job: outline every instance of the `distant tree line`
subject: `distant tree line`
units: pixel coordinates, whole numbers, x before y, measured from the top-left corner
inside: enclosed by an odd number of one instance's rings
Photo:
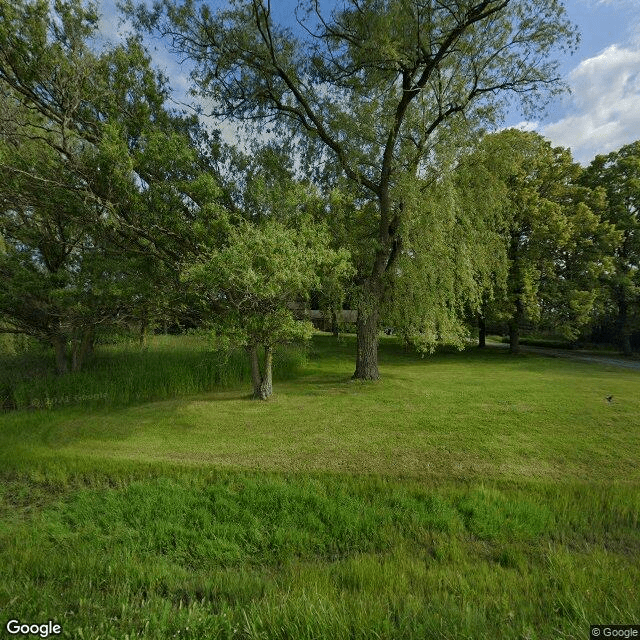
[[[444,342],[463,346],[471,325],[507,324],[513,351],[517,351],[521,327],[528,322],[574,339],[610,326],[623,352],[631,353],[631,336],[639,325],[639,254],[640,142],[628,145],[581,168],[566,149],[554,148],[539,134],[510,130],[486,134],[511,93],[532,104],[561,87],[548,53],[556,46],[573,47],[576,35],[560,3],[389,0],[350,2],[326,17],[312,1],[306,16],[309,40],[274,23],[267,1],[237,0],[215,15],[204,5],[164,3],[150,11],[130,4],[125,10],[140,32],[118,45],[97,45],[99,17],[94,7],[77,1],[0,1],[0,332],[29,335],[54,349],[58,374],[80,369],[100,334],[135,325],[142,341],[151,326],[184,323],[209,328],[246,349],[252,365],[254,396],[266,399],[272,392],[271,365],[273,345],[309,336],[310,326],[294,319],[292,304],[313,298],[330,314],[348,302],[358,310],[355,378],[377,379],[377,345],[380,326],[391,326],[415,347],[427,351]],[[210,101],[216,114],[270,125],[270,138],[257,137],[242,150],[228,145],[197,116],[170,109],[168,80],[152,67],[141,33],[157,32],[194,65],[194,89]]]

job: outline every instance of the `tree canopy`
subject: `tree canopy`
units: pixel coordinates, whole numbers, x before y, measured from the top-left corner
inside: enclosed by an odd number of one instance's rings
[[[164,104],[168,93],[162,76],[151,69],[149,57],[136,39],[96,51],[90,44],[99,24],[95,10],[80,3],[1,2],[2,21],[0,32],[0,100],[3,106],[0,121],[0,228],[5,245],[0,268],[10,284],[1,294],[0,311],[5,321],[2,330],[27,333],[55,346],[59,372],[67,370],[65,351],[72,344],[72,368],[79,368],[87,345],[100,326],[146,318],[172,303],[172,284],[177,284],[177,259],[195,250],[210,208],[200,205],[214,201],[219,192],[192,139],[198,130],[196,120],[168,112]],[[153,287],[164,290],[159,298]]]
[[[496,202],[499,212],[497,222],[501,230],[507,261],[507,278],[498,277],[491,301],[485,301],[484,313],[508,321],[512,351],[517,352],[519,347],[519,332],[525,320],[550,328],[569,339],[575,339],[581,328],[588,323],[600,292],[599,282],[611,268],[610,256],[619,239],[612,225],[600,218],[607,208],[603,190],[594,191],[579,183],[583,169],[574,162],[568,149],[553,146],[539,134],[511,129],[486,136],[469,159],[480,179],[502,185],[494,192],[503,194]]]
[[[309,323],[296,320],[292,307],[293,302],[308,298],[309,291],[321,288],[322,272],[330,272],[338,280],[350,274],[349,256],[345,250],[334,251],[329,247],[330,239],[327,231],[310,220],[298,220],[295,227],[287,226],[274,217],[258,223],[252,223],[245,220],[227,226],[215,246],[203,254],[185,271],[185,280],[198,286],[205,301],[217,309],[214,325],[218,333],[232,338],[234,344],[245,346],[251,355],[254,397],[265,399],[272,395],[272,350],[275,345],[310,337],[312,327]],[[264,362],[259,361],[259,348],[264,349]]]
[[[573,47],[576,36],[561,3],[532,0],[345,0],[326,13],[315,0],[299,1],[296,28],[274,23],[269,0],[229,0],[219,11],[194,1],[124,7],[138,28],[161,33],[175,50],[193,62],[193,90],[212,114],[246,124],[246,149],[228,147],[205,120],[170,108],[168,80],[154,70],[141,33],[117,44],[97,44],[98,14],[79,0],[60,2],[0,0],[0,273],[7,284],[0,293],[0,332],[26,333],[54,347],[59,373],[80,367],[100,329],[136,324],[142,337],[154,321],[183,318],[192,326],[207,326],[247,348],[251,359],[255,397],[270,396],[272,346],[309,335],[309,326],[294,319],[294,307],[312,298],[336,317],[346,298],[357,310],[356,378],[377,379],[377,337],[382,322],[424,352],[444,342],[462,347],[468,335],[468,316],[479,312],[509,322],[515,347],[522,322],[533,322],[573,340],[599,314],[615,309],[620,340],[626,352],[638,314],[638,142],[595,160],[585,173],[566,149],[556,148],[538,134],[511,130],[485,135],[512,97],[537,108],[562,87],[553,58],[559,49]]]
[[[440,173],[433,163],[437,143],[452,142],[457,126],[469,127],[497,119],[509,95],[518,95],[526,105],[541,106],[545,97],[561,88],[553,52],[574,46],[577,38],[560,2],[505,0],[357,0],[348,0],[325,15],[314,0],[300,2],[297,14],[300,27],[295,33],[273,21],[270,0],[233,0],[224,8],[214,13],[207,4],[162,2],[150,10],[127,3],[127,10],[141,28],[159,31],[170,39],[174,50],[193,62],[194,89],[207,100],[213,114],[248,121],[268,122],[315,165],[336,166],[336,173],[346,177],[355,195],[374,206],[363,206],[371,233],[358,277],[358,349],[355,378],[377,379],[377,334],[382,306],[397,259],[402,254],[408,220],[413,214],[399,187],[416,178]]]
[[[609,154],[597,156],[587,169],[583,178],[584,184],[605,189],[608,203],[604,216],[621,233],[621,241],[616,248],[614,255],[614,267],[606,280],[612,302],[616,309],[616,321],[617,338],[624,354],[631,355],[630,337],[633,329],[640,324],[640,209],[640,141],[637,141]]]

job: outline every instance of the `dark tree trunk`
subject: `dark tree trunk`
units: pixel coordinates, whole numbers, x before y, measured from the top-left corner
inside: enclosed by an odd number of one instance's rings
[[[486,347],[486,321],[485,317],[480,313],[478,316],[479,340],[478,345],[481,349]]]
[[[515,298],[513,313],[509,321],[509,329],[510,351],[513,355],[520,352],[520,329],[524,316],[524,306],[522,298],[523,290],[523,282],[519,257],[520,253],[520,234],[512,228],[509,250],[509,257],[511,263],[508,280],[509,282],[509,289],[514,292]]]
[[[339,330],[337,312],[336,310],[332,310],[331,313],[331,327],[332,333],[335,338],[339,338]]]
[[[364,297],[358,307],[357,328],[357,345],[356,368],[352,378],[363,380],[379,380],[377,352],[378,346],[379,314],[379,297],[371,295]]]
[[[139,328],[139,344],[141,348],[147,345],[147,341],[148,328],[149,324],[146,318],[140,321]]]
[[[633,353],[631,343],[630,334],[626,331],[622,336],[621,346],[623,355],[628,356],[632,356]]]
[[[68,373],[68,367],[66,350],[67,342],[61,335],[54,335],[51,339],[55,354],[56,368],[58,375],[63,375]]]
[[[520,351],[520,343],[519,326],[517,322],[512,319],[510,322],[509,327],[510,352],[517,355]]]
[[[626,356],[632,356],[631,339],[631,333],[628,316],[628,304],[624,292],[620,290],[618,302],[618,315],[616,323],[617,326],[619,346],[622,352]]]
[[[399,234],[400,218],[403,208],[403,202],[398,202],[394,213],[393,203],[390,194],[390,181],[393,150],[398,131],[387,140],[378,194],[380,216],[378,240],[379,244],[370,276],[363,282],[361,295],[358,303],[356,368],[352,378],[362,380],[378,380],[380,376],[378,368],[378,350],[380,313],[385,291],[385,276],[393,266],[401,252],[402,239]]]
[[[82,363],[81,348],[81,344],[82,340],[76,337],[71,340],[71,371],[76,372],[80,370]]]
[[[93,330],[89,329],[82,332],[82,336],[81,339],[74,339],[72,343],[72,349],[71,368],[73,372],[80,371],[88,354],[93,350]]]
[[[265,400],[271,396],[273,392],[272,377],[272,346],[264,346],[264,364],[261,368],[258,347],[254,344],[250,349],[251,368],[253,391],[253,398],[258,399]]]

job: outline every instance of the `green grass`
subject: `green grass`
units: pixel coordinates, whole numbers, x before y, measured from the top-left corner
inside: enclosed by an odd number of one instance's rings
[[[66,638],[363,638],[532,638],[586,638],[591,624],[640,621],[640,470],[640,373],[530,355],[515,357],[498,350],[445,353],[422,359],[406,352],[391,339],[382,340],[380,383],[351,383],[354,343],[349,335],[339,342],[317,335],[302,376],[277,382],[272,402],[248,401],[246,385],[146,404],[98,408],[60,406],[48,411],[19,411],[0,416],[0,565],[0,606],[7,619],[60,622]]]
[[[250,368],[248,356],[244,350],[225,348],[203,335],[174,336],[163,335],[149,337],[149,343],[143,347],[136,341],[126,340],[113,344],[98,345],[94,354],[82,371],[62,376],[56,376],[53,357],[50,351],[34,345],[28,350],[5,349],[0,358],[0,409],[30,409],[80,406],[84,408],[113,407],[153,400],[177,397],[216,389],[235,388],[250,380]],[[290,378],[296,375],[306,358],[304,346],[290,345],[276,350],[274,357],[276,380]]]

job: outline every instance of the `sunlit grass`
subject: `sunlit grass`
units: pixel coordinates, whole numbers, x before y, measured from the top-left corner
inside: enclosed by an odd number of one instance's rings
[[[7,616],[32,621],[57,619],[67,638],[318,638],[417,638],[585,638],[593,623],[632,623],[640,619],[640,474],[640,405],[638,372],[532,356],[512,357],[503,351],[445,353],[421,360],[390,340],[382,341],[380,383],[351,383],[354,341],[315,336],[308,363],[298,377],[278,382],[272,402],[251,401],[244,381],[233,387],[144,404],[114,407],[59,407],[46,411],[17,411],[0,416],[0,564],[0,606]]]
[[[28,440],[29,460],[39,456],[47,464],[62,457],[88,457],[265,470],[364,473],[442,480],[601,480],[636,483],[640,478],[640,469],[636,463],[640,449],[640,373],[532,356],[513,357],[500,351],[441,354],[425,360],[407,353],[390,341],[381,352],[381,383],[351,382],[353,340],[347,339],[335,346],[327,337],[318,336],[308,365],[297,378],[277,382],[274,400],[264,403],[248,401],[248,387],[240,381],[234,389],[180,397],[172,400],[114,408],[94,409],[61,407],[53,411],[16,412],[3,417],[3,436],[20,448]],[[613,404],[604,398],[613,394]]]

